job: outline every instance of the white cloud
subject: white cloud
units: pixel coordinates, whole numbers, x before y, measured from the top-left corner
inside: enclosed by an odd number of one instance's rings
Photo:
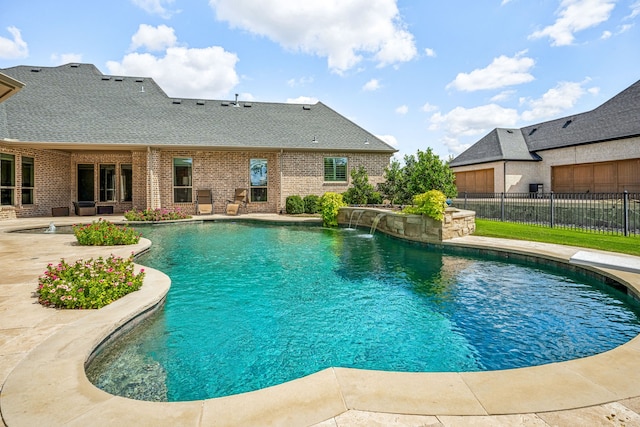
[[[165,3],[167,5],[173,4],[174,0],[132,0],[133,4],[150,14],[154,14],[160,16],[165,19],[169,19],[172,15],[179,12],[178,10],[170,10],[165,7]]]
[[[505,90],[490,98],[490,101],[493,103],[502,102],[510,99],[516,94],[516,90]]]
[[[402,24],[396,0],[304,1],[276,0],[264,0],[260,2],[253,0],[209,0],[209,4],[215,11],[218,20],[226,21],[232,26],[269,38],[289,50],[326,57],[331,71],[340,74],[354,67],[364,59],[375,61],[379,67],[413,60],[417,54],[413,35],[406,30]]]
[[[497,127],[505,127],[514,126],[517,122],[519,117],[516,110],[502,107],[496,104],[486,105],[467,109],[462,107],[457,107],[445,114],[438,112],[431,116],[429,130],[443,130],[451,137],[469,136],[487,133],[488,131]]]
[[[312,77],[302,77],[297,79],[293,78],[288,80],[287,83],[288,86],[293,87],[304,86],[310,84],[314,82],[314,78]]]
[[[425,54],[429,57],[436,57],[436,53],[433,49],[429,48],[425,48]]]
[[[536,62],[533,59],[523,56],[527,51],[522,51],[511,57],[507,57],[503,55],[494,59],[490,65],[483,69],[476,69],[469,73],[459,73],[454,80],[445,87],[449,88],[452,87],[461,91],[473,91],[489,89],[494,89],[526,83],[535,79],[529,72]]]
[[[640,1],[637,1],[631,5],[630,6],[631,10],[632,10],[629,16],[625,18],[629,19],[632,19],[636,17],[636,16],[640,16]]]
[[[583,86],[588,80],[582,83],[572,82],[561,82],[553,88],[549,90],[540,98],[531,100],[525,99],[524,101],[530,110],[522,112],[522,119],[529,122],[544,119],[556,117],[566,110],[570,109],[575,105],[579,98],[583,96],[585,92]]]
[[[313,97],[304,96],[300,96],[296,98],[288,98],[285,103],[298,104],[307,104],[311,105],[315,104],[319,101],[317,98]]]
[[[192,49],[181,47],[172,47],[167,49],[162,57],[156,56],[149,53],[131,53],[126,55],[121,62],[109,61],[106,66],[112,74],[123,75],[146,76],[152,77],[168,95],[173,97],[214,98],[226,96],[240,81],[234,68],[239,58],[234,54],[226,51],[221,47],[213,46],[208,48]]]
[[[432,112],[438,110],[438,107],[431,104],[427,102],[421,108],[422,111],[427,113]]]
[[[571,45],[574,40],[574,33],[593,27],[608,20],[612,11],[615,6],[615,0],[561,0],[560,9],[557,13],[558,17],[555,23],[531,34],[529,38],[534,39],[550,37],[552,46],[558,46]]]
[[[396,147],[398,146],[398,142],[397,138],[391,135],[375,135],[375,136],[391,146]]]
[[[401,105],[395,109],[395,111],[397,114],[404,115],[408,113],[409,111],[409,107],[406,105]]]
[[[57,65],[61,65],[71,63],[82,63],[82,54],[68,53],[64,54],[51,54],[51,61]]]
[[[175,34],[174,29],[165,25],[159,25],[157,28],[146,24],[141,24],[139,27],[137,32],[132,36],[130,50],[134,51],[141,47],[146,49],[148,51],[163,51],[177,44],[177,38]]]
[[[611,31],[606,30],[608,31],[603,31],[602,36],[601,34],[601,39],[605,40],[611,38],[612,36],[612,35]]]
[[[11,26],[6,29],[14,37],[12,39],[0,37],[0,58],[7,59],[27,58],[29,54],[27,43],[22,39],[20,30],[15,27]]]
[[[381,88],[380,80],[376,79],[372,79],[366,83],[362,88],[362,90],[367,91],[375,91]]]

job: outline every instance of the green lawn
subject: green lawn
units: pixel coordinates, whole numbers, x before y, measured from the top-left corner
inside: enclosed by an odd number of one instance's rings
[[[640,236],[623,236],[545,227],[505,222],[476,219],[476,231],[474,235],[480,236],[535,241],[568,245],[636,255],[640,255]]]

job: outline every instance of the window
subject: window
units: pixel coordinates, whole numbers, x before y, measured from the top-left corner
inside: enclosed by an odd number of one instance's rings
[[[34,204],[35,171],[34,164],[34,158],[30,157],[24,157],[23,155],[21,165],[22,163],[22,181],[21,200],[21,204],[26,205]]]
[[[8,154],[0,154],[0,205],[14,205],[15,180],[15,156]]]
[[[116,202],[116,165],[100,165],[100,202]]]
[[[77,164],[77,189],[78,201],[95,201],[94,194],[94,164]]]
[[[173,167],[174,179],[173,183],[174,187],[174,203],[181,203],[192,202],[192,158],[173,158]]]
[[[133,183],[132,182],[132,164],[122,164],[120,174],[120,193],[121,201],[126,202],[131,202],[132,200]]]
[[[251,185],[250,194],[250,202],[267,202],[267,183],[268,185],[267,176],[267,159],[250,159],[250,181]]]
[[[347,182],[347,157],[329,157],[324,159],[324,181],[329,182]]]

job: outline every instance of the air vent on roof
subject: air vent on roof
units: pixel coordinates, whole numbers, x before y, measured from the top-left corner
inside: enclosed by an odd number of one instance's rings
[[[31,72],[35,72],[36,73],[41,71],[41,68],[33,68],[32,67]]]
[[[205,101],[203,100],[199,100],[195,103],[198,105],[205,105]]]
[[[565,128],[569,126],[572,122],[572,120],[570,119],[566,121],[562,127]]]
[[[222,101],[224,102],[221,102],[221,106],[229,106],[230,104],[230,103],[226,101]]]
[[[507,133],[513,134],[513,131],[509,129],[508,128]]]
[[[309,105],[303,105],[303,110],[310,110],[311,108],[311,106]]]
[[[77,63],[74,63],[70,64],[70,67],[73,68],[78,68],[79,66],[79,64]]]
[[[180,99],[173,99],[172,102],[172,104],[181,104],[182,100]]]
[[[136,78],[135,81],[136,82],[140,83],[144,81],[144,79],[140,78]]]
[[[108,76],[103,76],[101,79],[104,81],[109,81],[110,79],[110,77]]]
[[[530,136],[534,134],[537,130],[537,128],[533,128],[529,133],[528,135]]]
[[[124,78],[122,77],[115,77],[115,79],[113,80],[120,82],[124,80]]]
[[[247,108],[249,108],[253,106],[251,105],[253,104],[246,102],[242,105]]]

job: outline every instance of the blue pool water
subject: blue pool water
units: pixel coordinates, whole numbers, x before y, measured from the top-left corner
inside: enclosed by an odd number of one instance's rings
[[[378,234],[371,238],[365,230],[325,229],[317,227],[251,225],[239,223],[213,223],[140,228],[144,235],[154,241],[151,251],[138,262],[167,272],[173,283],[164,308],[98,356],[88,369],[88,375],[95,384],[109,392],[138,399],[180,401],[204,399],[255,390],[304,376],[331,366],[400,371],[474,371],[524,367],[592,355],[616,347],[640,333],[639,305],[623,294],[590,279],[531,264],[502,262],[497,259],[449,254]]]

